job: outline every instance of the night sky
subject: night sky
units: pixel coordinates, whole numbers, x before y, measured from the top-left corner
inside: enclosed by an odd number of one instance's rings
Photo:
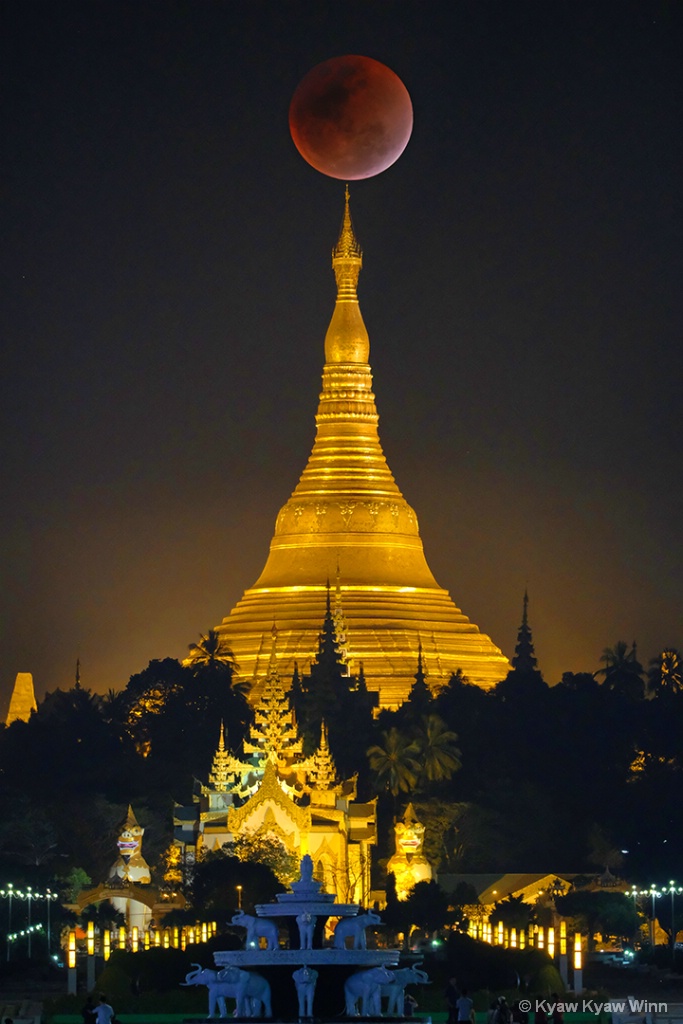
[[[428,562],[459,607],[511,657],[527,585],[530,619],[541,670],[551,684],[565,671],[595,671],[604,647],[635,639],[644,664],[664,646],[681,646],[683,476],[681,472],[683,279],[681,248],[683,6],[673,2],[432,2],[428,0],[97,2],[2,2],[2,261],[0,711],[5,706],[17,670],[33,672],[37,694],[72,684],[78,656],[84,685],[100,692],[120,688],[152,658],[181,657],[198,634],[220,621],[263,568],[277,512],[293,489],[312,445],[325,333],[336,297],[330,257],[342,216],[343,185],[310,169],[290,142],[287,117],[291,93],[313,64],[347,52],[382,60],[400,76],[412,96],[416,125],[405,153],[389,171],[351,187],[352,215],[365,260],[358,291],[368,328],[383,447],[400,488],[417,511]]]

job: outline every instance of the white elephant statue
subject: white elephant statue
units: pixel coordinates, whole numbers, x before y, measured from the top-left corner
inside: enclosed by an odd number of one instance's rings
[[[353,939],[352,949],[366,949],[365,929],[370,926],[381,924],[381,917],[371,911],[358,916],[340,919],[335,928],[333,938],[333,946],[337,949],[346,949],[346,940],[350,935]]]
[[[387,1006],[387,1016],[403,1016],[403,1010],[406,987],[410,984],[430,984],[429,976],[423,971],[414,966],[390,971],[391,981],[380,986],[381,997],[386,997],[388,1001]]]
[[[259,918],[239,910],[231,919],[232,924],[246,928],[246,948],[258,948],[261,936],[266,939],[268,950],[275,950],[279,948],[279,940],[278,925],[270,918]]]
[[[358,1016],[358,1002],[360,1001],[360,1015],[377,1017],[381,1016],[381,986],[392,983],[391,973],[386,967],[376,967],[356,972],[347,979],[344,985],[346,1016]]]
[[[253,1016],[252,1001],[259,1001],[266,1011],[266,1016],[272,1016],[270,984],[258,974],[231,967],[219,971],[203,968],[198,964],[191,964],[197,969],[188,973],[182,985],[206,985],[208,989],[208,1017],[218,1013],[222,1018],[227,1016],[225,997],[236,999],[237,1016]]]
[[[313,1017],[313,1002],[316,984],[318,976],[318,972],[307,965],[305,965],[294,972],[292,976],[294,980],[297,992],[299,1013],[299,1017]]]
[[[217,981],[219,985],[231,983],[238,975],[247,973],[247,983],[242,998],[242,1003],[238,1002],[236,1008],[238,1016],[246,1016],[257,1017],[261,1016],[272,1017],[272,1011],[271,990],[269,982],[257,972],[245,971],[233,966],[223,968],[217,972]]]
[[[314,932],[317,920],[317,917],[306,911],[297,915],[296,920],[298,926],[300,941],[300,949],[312,949]]]

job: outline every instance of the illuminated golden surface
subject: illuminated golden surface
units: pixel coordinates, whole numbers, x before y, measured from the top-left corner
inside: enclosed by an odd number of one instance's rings
[[[10,701],[9,710],[4,725],[8,726],[15,721],[28,721],[32,712],[37,710],[32,674],[20,672],[16,675],[15,682]]]
[[[216,630],[232,647],[243,678],[255,679],[267,669],[273,623],[277,626],[278,670],[284,679],[297,662],[304,672],[314,655],[325,612],[327,582],[338,578],[348,634],[347,644],[351,673],[357,673],[362,662],[369,689],[379,690],[382,707],[401,703],[415,679],[420,641],[429,683],[442,685],[458,667],[474,682],[488,689],[506,675],[510,665],[499,649],[455,606],[448,592],[438,585],[427,565],[415,513],[398,489],[381,448],[369,356],[369,340],[355,292],[363,258],[351,224],[347,192],[342,230],[331,259],[337,284],[337,300],[325,341],[325,357],[314,447],[296,488],[278,515],[267,561],[261,575]]]

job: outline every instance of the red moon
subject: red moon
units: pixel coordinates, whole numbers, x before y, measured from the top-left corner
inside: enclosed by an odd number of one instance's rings
[[[289,110],[289,127],[295,146],[306,161],[318,171],[331,177],[347,181],[367,178],[381,173],[396,161],[408,144],[413,124],[413,111],[409,94],[400,78],[384,64],[364,56],[348,55],[328,60],[316,66],[302,79],[294,93]]]

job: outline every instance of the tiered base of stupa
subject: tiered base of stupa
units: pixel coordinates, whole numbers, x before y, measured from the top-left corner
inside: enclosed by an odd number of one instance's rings
[[[396,707],[406,698],[415,678],[420,645],[428,683],[433,689],[448,682],[451,675],[459,669],[474,683],[488,689],[504,678],[509,669],[508,661],[492,641],[457,608],[446,591],[440,588],[421,588],[382,586],[344,586],[341,591],[351,675],[359,673],[362,664],[368,688],[379,692],[381,707]],[[273,624],[277,630],[277,666],[282,679],[293,672],[296,663],[300,671],[306,673],[317,650],[327,599],[326,585],[249,589],[217,630],[233,650],[241,679],[255,681],[265,675],[271,654]]]

